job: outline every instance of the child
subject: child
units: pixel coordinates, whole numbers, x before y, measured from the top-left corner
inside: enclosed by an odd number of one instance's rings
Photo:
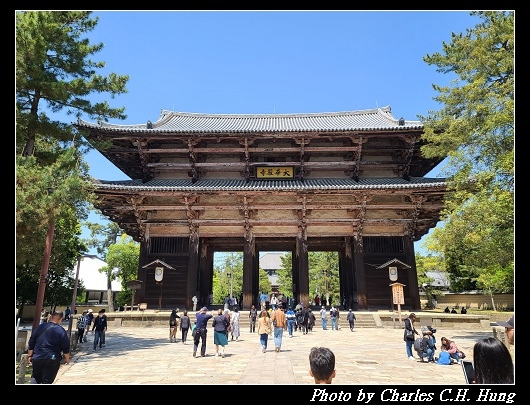
[[[336,375],[335,366],[335,355],[329,348],[323,347],[313,347],[310,352],[309,356],[310,370],[309,374],[314,378],[315,384],[331,384],[332,380]]]
[[[444,345],[443,346],[442,344],[441,349],[437,363],[440,365],[451,365],[451,358],[449,353]]]

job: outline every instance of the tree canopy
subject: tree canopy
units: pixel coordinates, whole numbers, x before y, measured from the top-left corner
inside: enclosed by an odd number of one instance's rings
[[[513,292],[514,239],[514,11],[482,11],[470,13],[483,20],[473,28],[459,34],[453,33],[450,43],[442,43],[443,51],[424,56],[425,63],[436,66],[438,72],[451,75],[454,79],[449,86],[432,85],[438,94],[434,99],[443,106],[439,111],[430,111],[428,117],[419,117],[425,124],[424,138],[428,143],[421,148],[426,157],[448,157],[448,163],[444,169],[449,178],[450,192],[446,199],[446,207],[442,214],[443,226],[437,227],[427,238],[425,245],[429,250],[443,255],[447,271],[450,275],[452,289],[456,291],[479,288],[494,288],[499,292]]]
[[[38,280],[48,226],[51,220],[56,224],[50,269],[69,271],[74,267],[78,255],[86,251],[86,246],[78,239],[81,232],[80,222],[88,217],[89,204],[94,198],[93,187],[83,155],[89,146],[73,124],[64,122],[64,117],[86,115],[90,118],[106,121],[110,118],[125,119],[124,107],[112,108],[107,101],[93,102],[88,97],[95,94],[115,96],[127,91],[125,87],[128,77],[111,73],[104,77],[96,72],[105,67],[105,63],[91,60],[91,56],[100,51],[104,44],[91,44],[85,35],[96,27],[98,18],[91,18],[91,11],[21,11],[16,13],[16,249],[17,289],[32,290],[19,284],[23,280]],[[63,234],[71,243],[66,243],[60,238]],[[21,299],[31,301],[30,296],[26,295]]]

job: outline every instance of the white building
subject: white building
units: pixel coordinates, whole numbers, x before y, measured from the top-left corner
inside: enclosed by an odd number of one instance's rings
[[[85,289],[85,296],[80,303],[97,304],[108,304],[107,293],[107,277],[105,273],[102,273],[98,270],[107,265],[104,261],[96,257],[82,257],[81,259],[79,271],[79,279],[82,283]],[[122,290],[121,283],[121,279],[111,281],[111,287],[113,295],[113,302],[115,302],[115,298],[117,293]]]

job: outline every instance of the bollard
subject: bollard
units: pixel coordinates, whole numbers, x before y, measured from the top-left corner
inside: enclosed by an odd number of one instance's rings
[[[73,351],[77,350],[78,338],[78,331],[74,331],[71,336],[70,339],[70,350]]]
[[[25,377],[27,368],[29,363],[28,360],[28,355],[26,354],[22,354],[21,357],[19,367],[19,372],[17,382],[17,384],[25,384]]]

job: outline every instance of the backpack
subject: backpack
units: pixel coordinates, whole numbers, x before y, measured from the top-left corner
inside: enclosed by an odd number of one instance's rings
[[[414,341],[414,349],[415,351],[420,353],[423,352],[423,343],[422,345],[423,338],[416,338]]]

